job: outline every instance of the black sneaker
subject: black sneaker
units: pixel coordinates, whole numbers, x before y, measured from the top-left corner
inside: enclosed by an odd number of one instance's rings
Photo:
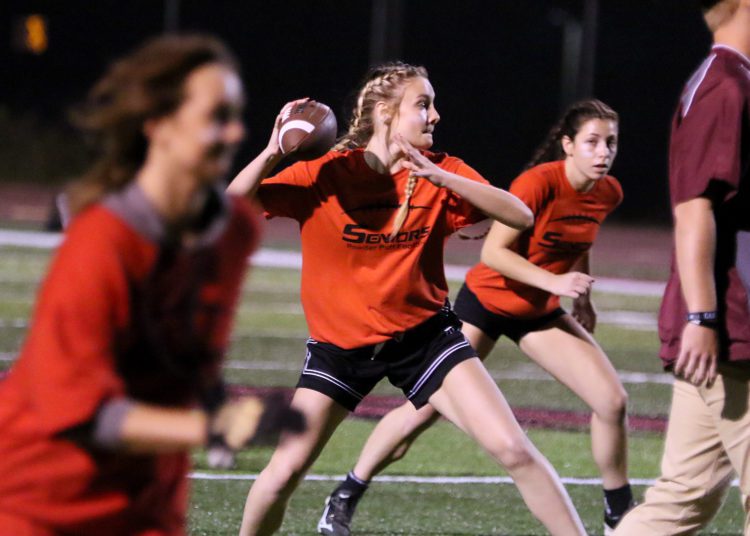
[[[636,502],[631,502],[626,510],[618,516],[612,515],[611,511],[608,510],[605,504],[604,521],[604,536],[610,536],[613,534],[614,530],[625,515],[629,511],[636,506]]]
[[[615,519],[605,514],[604,521],[604,529],[603,536],[612,536],[615,528],[619,522],[621,518],[617,518]]]
[[[348,490],[336,490],[325,500],[325,508],[317,526],[318,533],[329,536],[350,536],[350,524],[355,511],[358,499],[354,498]]]

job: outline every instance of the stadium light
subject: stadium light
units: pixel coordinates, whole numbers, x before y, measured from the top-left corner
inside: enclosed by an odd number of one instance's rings
[[[15,49],[24,52],[40,55],[48,49],[49,44],[47,18],[40,14],[29,14],[17,18],[15,22],[12,41]]]

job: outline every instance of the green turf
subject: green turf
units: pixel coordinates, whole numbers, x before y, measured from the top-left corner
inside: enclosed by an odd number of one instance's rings
[[[544,534],[540,526],[528,513],[513,485],[501,484],[448,485],[376,482],[358,510],[355,534]],[[299,271],[286,269],[254,268],[244,290],[229,355],[230,365],[225,373],[231,382],[264,386],[294,386],[304,359],[307,330],[299,299]],[[0,354],[15,354],[21,346],[34,296],[50,258],[47,252],[20,248],[0,248]],[[388,475],[449,476],[491,476],[503,474],[469,439],[443,420],[418,440],[407,457],[384,472]],[[550,380],[512,344],[502,340],[485,362],[512,406],[583,410],[587,409],[569,390]],[[190,514],[191,534],[236,534],[250,481],[221,481],[194,480]],[[659,373],[656,333],[603,324],[597,328],[596,338],[617,368],[623,371]],[[598,476],[591,457],[588,433],[530,430],[529,436],[563,476],[581,478]],[[374,422],[347,418],[310,472],[325,475],[341,475],[351,467]],[[292,499],[282,534],[313,534],[322,503],[334,482],[304,482]],[[658,473],[662,439],[655,434],[635,433],[630,436],[630,473],[633,478],[654,478]],[[630,413],[662,415],[668,411],[670,386],[655,384],[625,384],[630,396]],[[596,486],[568,485],[568,489],[590,532],[599,533],[601,526],[601,490]],[[659,299],[594,293],[594,299],[600,312],[620,310],[655,313]],[[733,490],[720,514],[705,533],[738,534],[743,521],[737,491]],[[260,472],[271,454],[268,448],[243,451],[233,474],[240,475]],[[397,394],[396,390],[382,382],[374,391],[380,394]],[[202,454],[196,454],[196,469],[206,470]],[[0,362],[0,368],[8,367],[8,362]]]
[[[355,534],[417,534],[421,535],[450,534],[545,534],[544,530],[530,515],[514,486],[509,484],[426,484],[374,482],[358,510]],[[439,422],[422,435],[405,458],[385,471],[383,475],[452,476],[496,476],[505,474],[462,433],[446,422]],[[252,481],[216,481],[194,480],[191,515],[191,534],[234,534],[239,524],[246,494]],[[588,450],[588,435],[584,433],[533,430],[528,434],[563,477],[597,477],[597,472]],[[342,424],[310,472],[315,475],[340,476],[352,466],[365,439],[375,424],[368,421],[349,419]],[[336,484],[332,482],[305,481],[293,496],[281,534],[313,534],[324,498]],[[660,436],[652,434],[634,434],[630,441],[631,477],[636,478],[652,478],[657,474],[662,445]],[[602,512],[600,487],[568,484],[567,488],[590,533],[599,533]],[[738,534],[743,520],[737,490],[733,489],[718,516],[704,534]],[[241,454],[235,475],[258,474],[270,456],[270,449],[259,449]],[[196,470],[206,470],[202,458],[198,456]],[[644,488],[635,488],[637,498],[641,498]]]
[[[543,535],[548,533],[532,517],[523,505],[516,489],[510,485],[424,485],[397,483],[374,483],[359,507],[353,527],[356,536],[400,534],[423,535]],[[242,511],[250,481],[194,481],[190,517],[190,535],[236,535],[241,521]],[[333,482],[303,482],[293,496],[279,535],[313,535],[323,504],[323,500],[333,487]],[[568,491],[590,534],[601,534],[601,491],[594,487],[568,486]],[[743,519],[738,491],[734,488],[728,496],[722,509],[712,523],[700,534],[741,535]],[[644,490],[639,487],[634,490],[639,497]]]

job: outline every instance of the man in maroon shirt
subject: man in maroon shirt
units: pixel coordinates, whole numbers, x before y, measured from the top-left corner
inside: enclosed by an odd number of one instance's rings
[[[750,494],[750,319],[747,290],[742,282],[737,244],[750,219],[750,0],[702,0],[703,13],[715,40],[711,52],[686,84],[673,121],[669,160],[670,191],[675,225],[675,249],[670,277],[659,316],[660,354],[666,368],[675,372],[672,406],[659,479],[647,492],[644,503],[629,513],[614,533],[620,535],[664,535],[694,533],[709,522],[718,509],[729,485],[737,473],[743,498]],[[743,532],[750,535],[747,515]],[[748,512],[748,499],[743,506]]]

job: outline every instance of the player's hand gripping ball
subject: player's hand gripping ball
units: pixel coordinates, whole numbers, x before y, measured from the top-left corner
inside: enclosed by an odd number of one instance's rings
[[[311,160],[322,156],[332,148],[336,140],[337,128],[337,121],[331,109],[326,105],[313,100],[305,100],[287,108],[283,113],[278,136],[279,145],[283,154],[293,153],[299,160]]]

